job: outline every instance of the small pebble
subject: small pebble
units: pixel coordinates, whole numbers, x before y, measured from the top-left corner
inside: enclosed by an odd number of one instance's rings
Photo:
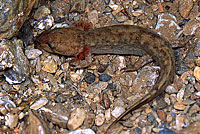
[[[38,49],[28,49],[30,50],[25,50],[25,55],[26,55],[28,59],[34,59],[42,54],[42,51]]]
[[[111,112],[112,116],[114,116],[116,118],[120,116],[125,110],[125,108],[121,107],[115,107],[115,109]]]
[[[93,73],[89,72],[85,75],[84,80],[87,82],[85,83],[91,84],[95,81],[96,77]]]
[[[109,81],[109,79],[110,81],[112,77],[110,75],[106,74],[103,74],[99,76],[99,80],[105,82]]]
[[[177,93],[178,92],[176,88],[173,86],[169,85],[166,89],[165,91],[170,94]]]
[[[96,116],[95,123],[97,126],[101,126],[104,122],[105,121],[105,117],[104,114],[99,114]]]
[[[35,103],[30,106],[31,109],[36,110],[37,110],[42,107],[48,103],[48,99],[44,97],[41,98],[35,102]]]
[[[70,130],[74,130],[78,128],[80,126],[81,126],[84,121],[86,117],[86,113],[85,110],[78,108],[76,109],[74,109],[71,114],[70,118],[67,125]]]
[[[141,134],[142,132],[143,131],[139,128],[138,127],[134,128],[135,133],[137,134]]]
[[[95,132],[91,129],[78,129],[76,130],[72,131],[68,134],[95,134]]]
[[[184,110],[186,106],[181,102],[178,102],[174,104],[174,108],[178,110]]]
[[[57,69],[57,63],[52,59],[54,58],[48,57],[48,60],[47,58],[44,62],[43,60],[43,65],[42,70],[50,73],[55,73]]]
[[[166,122],[171,122],[173,118],[171,115],[172,114],[167,114],[166,120],[168,121]]]
[[[147,109],[149,108],[145,109],[146,114],[148,114],[152,112],[152,109]]]

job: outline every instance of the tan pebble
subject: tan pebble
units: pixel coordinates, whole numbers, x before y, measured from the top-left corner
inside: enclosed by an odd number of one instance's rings
[[[72,77],[70,77],[73,82],[78,82],[81,78],[82,80],[82,77],[83,69],[79,69],[81,70],[77,70],[76,72],[70,72],[70,76]]]
[[[184,124],[184,117],[182,116],[177,116],[176,119],[176,128],[177,130],[181,130]]]
[[[195,67],[194,72],[194,76],[197,81],[200,81],[200,67]]]
[[[50,73],[55,73],[57,69],[57,65],[55,61],[51,58],[46,59],[43,63],[43,65],[42,70]]]
[[[71,114],[70,118],[67,125],[70,130],[74,130],[78,128],[80,126],[81,126],[84,121],[86,117],[86,113],[85,110],[78,108],[76,109],[74,109]]]
[[[138,16],[142,15],[144,12],[144,10],[138,10],[134,12],[133,11],[132,15],[137,17]]]
[[[104,122],[105,121],[105,117],[104,114],[99,114],[96,116],[95,123],[97,126],[101,126]]]
[[[36,110],[37,110],[42,107],[48,103],[48,99],[45,97],[41,97],[43,98],[38,99],[35,103],[30,106],[31,109]]]
[[[111,118],[111,112],[110,108],[106,110],[105,113],[105,118],[106,120],[110,120]]]
[[[146,114],[148,114],[152,112],[152,109],[147,109],[149,108],[145,109]]]
[[[158,133],[160,130],[160,128],[152,128],[153,132]]]
[[[166,118],[167,122],[171,122],[173,118],[171,115],[172,114],[168,114]]]
[[[178,132],[176,133],[183,134],[199,134],[200,130],[200,126],[199,128],[200,124],[200,121],[198,120],[199,121],[195,121],[190,124],[185,128]]]
[[[184,110],[186,106],[181,102],[178,102],[174,104],[174,108],[177,110]]]

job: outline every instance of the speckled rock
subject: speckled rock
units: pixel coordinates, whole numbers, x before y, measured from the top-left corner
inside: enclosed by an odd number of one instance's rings
[[[5,38],[11,38],[14,34],[15,36],[23,24],[26,19],[27,19],[30,12],[36,0],[17,0],[13,1],[11,0],[7,1],[8,0],[4,1],[0,1],[0,11],[1,9],[0,16],[0,39]]]
[[[10,84],[15,84],[23,82],[27,76],[28,76],[30,72],[29,67],[29,62],[25,55],[24,54],[22,48],[23,44],[21,40],[13,39],[9,41],[8,40],[4,40],[1,42],[0,43],[0,49],[6,51],[3,51],[1,56],[3,56],[5,57],[3,61],[1,61],[1,65],[4,65],[0,68],[4,69],[8,67],[9,69],[6,70],[4,74],[6,81]]]

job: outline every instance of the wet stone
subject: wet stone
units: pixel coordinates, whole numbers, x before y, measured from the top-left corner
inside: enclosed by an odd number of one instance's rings
[[[167,120],[166,119],[166,116],[164,111],[162,110],[157,110],[158,117],[163,121]]]
[[[96,77],[93,73],[89,72],[85,75],[84,80],[87,82],[85,83],[91,84],[95,81]]]
[[[105,82],[107,82],[113,78],[109,75],[107,74],[103,74],[99,76],[99,80]]]
[[[176,127],[175,125],[176,129],[177,130],[181,130],[184,125],[185,121],[184,123],[184,117],[182,116],[177,116],[176,119]]]
[[[5,40],[1,42],[1,46],[7,46],[7,52],[11,54],[12,55],[7,55],[10,57],[7,57],[8,59],[8,62],[11,62],[13,67],[7,70],[6,71],[4,75],[6,80],[9,84],[15,84],[20,83],[24,81],[27,76],[28,78],[29,72],[30,74],[29,66],[29,62],[25,55],[24,54],[22,48],[23,48],[23,44],[21,40],[18,40],[14,38],[15,39],[9,40],[11,41]],[[9,60],[10,59],[12,59],[12,61]]]
[[[0,16],[0,40],[4,38],[10,38],[14,35],[16,35],[26,19],[27,19],[30,12],[36,0],[30,0],[22,1],[24,0],[19,0],[11,1],[13,0],[7,1],[7,0],[5,1],[1,1],[0,4],[1,5],[0,8],[1,9]]]
[[[88,12],[88,18],[90,22],[94,25],[96,25],[98,22],[98,14],[97,10],[93,10],[93,11]]]
[[[129,90],[131,91],[129,92],[133,92],[138,93],[142,91],[144,92],[145,87],[147,89],[148,87],[152,87],[155,83],[157,77],[159,76],[157,72],[159,68],[160,67],[152,66],[146,66],[144,67],[143,67],[136,77],[136,78],[133,82],[133,88]]]
[[[35,27],[34,28],[38,29],[37,28],[42,30],[45,29],[47,30],[48,28],[49,30],[50,26],[51,28],[54,22],[54,18],[50,15],[45,16],[43,19],[39,20],[41,21],[36,21],[31,24]]]

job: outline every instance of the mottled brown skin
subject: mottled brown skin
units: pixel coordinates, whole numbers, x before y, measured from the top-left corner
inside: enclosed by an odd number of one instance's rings
[[[175,61],[173,52],[168,41],[163,38],[154,32],[148,29],[137,26],[127,25],[116,25],[112,26],[106,27],[85,31],[82,31],[77,28],[68,28],[56,29],[42,33],[38,38],[39,42],[40,42],[39,46],[43,49],[49,52],[67,56],[72,56],[76,55],[80,52],[82,47],[86,45],[90,48],[91,53],[96,54],[110,54],[137,55],[142,56],[149,53],[155,61],[160,67],[160,75],[157,81],[148,94],[144,96],[141,100],[133,104],[121,115],[109,126],[107,130],[121,119],[130,112],[139,108],[145,104],[151,102],[155,98],[160,95],[173,80],[175,73]]]

